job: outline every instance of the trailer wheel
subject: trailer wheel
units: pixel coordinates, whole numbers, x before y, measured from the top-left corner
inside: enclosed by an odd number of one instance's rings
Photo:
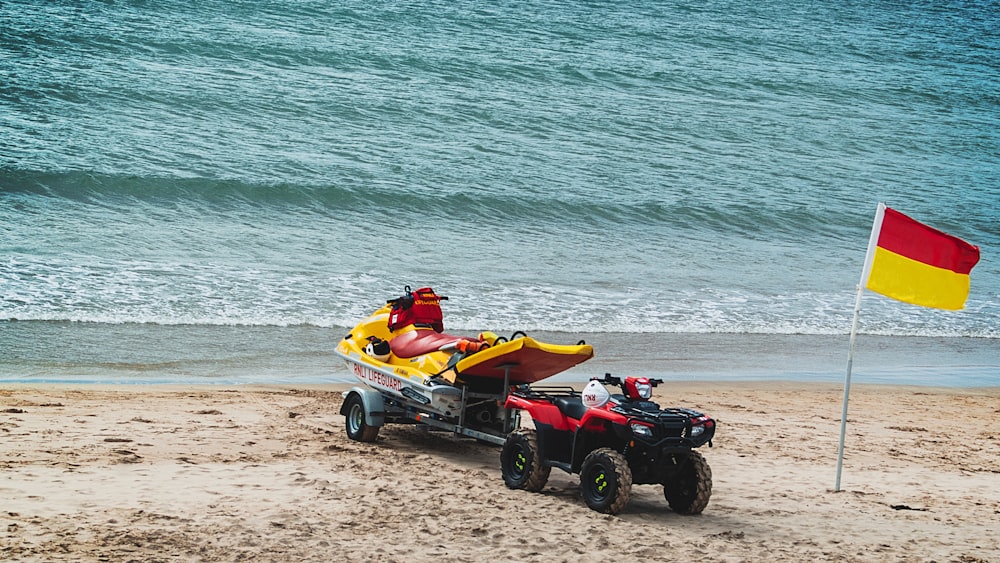
[[[360,396],[353,392],[348,398],[345,408],[346,415],[346,433],[350,439],[361,442],[375,442],[379,431],[379,427],[369,425],[364,404]]]
[[[540,491],[545,485],[550,474],[551,468],[542,464],[538,454],[537,437],[535,431],[530,429],[520,429],[509,434],[501,451],[501,470],[506,486],[512,489],[521,489],[532,492]]]
[[[668,482],[664,483],[664,496],[672,510],[680,514],[691,515],[700,514],[707,507],[712,491],[712,475],[710,467],[702,455],[696,451],[691,451],[686,457],[678,471]]]
[[[631,470],[625,458],[618,452],[610,448],[600,448],[590,453],[583,461],[580,474],[581,493],[587,505],[592,509],[599,512],[610,514],[617,514],[629,503],[632,480]]]

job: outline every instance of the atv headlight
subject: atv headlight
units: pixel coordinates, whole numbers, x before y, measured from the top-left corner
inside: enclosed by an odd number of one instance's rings
[[[693,426],[691,429],[691,433],[690,435],[692,438],[697,437],[704,433],[705,429],[705,427],[701,425],[697,425],[699,426]]]
[[[648,438],[653,436],[652,428],[644,424],[635,422],[630,424],[630,427],[634,435]]]

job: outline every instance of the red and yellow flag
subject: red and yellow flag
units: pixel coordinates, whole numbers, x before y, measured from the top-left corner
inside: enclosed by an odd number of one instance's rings
[[[870,268],[865,287],[886,296],[905,302],[921,306],[952,310],[963,309],[970,289],[970,272],[980,259],[979,248],[953,236],[921,223],[880,203],[871,239],[877,242],[873,252],[869,249]]]

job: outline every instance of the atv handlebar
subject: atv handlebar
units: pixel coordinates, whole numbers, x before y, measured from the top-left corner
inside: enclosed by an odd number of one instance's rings
[[[613,376],[609,373],[605,373],[604,378],[591,378],[592,380],[600,382],[607,385],[614,385],[620,387],[624,393],[625,391],[624,381],[621,377]],[[664,382],[662,379],[656,378],[647,378],[652,387],[655,387]]]
[[[609,373],[605,373],[604,378],[592,378],[592,380],[598,381],[605,384],[610,385],[616,385],[620,386],[623,381],[620,377],[613,376]]]

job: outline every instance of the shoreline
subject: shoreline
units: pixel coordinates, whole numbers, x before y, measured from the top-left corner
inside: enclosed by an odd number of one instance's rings
[[[113,383],[321,384],[350,382],[353,378],[333,351],[345,330],[314,327],[168,326],[26,322],[5,323],[0,350],[0,383],[52,382]],[[838,383],[844,381],[850,340],[847,335],[741,334],[715,333],[567,333],[532,331],[530,336],[551,343],[574,343],[582,338],[595,347],[595,358],[551,379],[556,382],[583,382],[608,372],[619,375],[639,374],[671,381],[801,380]],[[852,380],[856,383],[882,383],[956,387],[1000,387],[1000,340],[975,338],[860,335],[857,342]]]
[[[833,492],[842,387],[828,382],[672,382],[656,388],[654,398],[663,405],[693,407],[714,417],[719,425],[713,446],[700,449],[713,470],[713,496],[703,515],[688,518],[669,511],[658,486],[637,486],[625,511],[615,518],[590,511],[578,496],[577,477],[555,469],[539,494],[506,489],[500,476],[497,447],[405,425],[387,425],[372,445],[347,440],[339,410],[344,384],[152,385],[0,384],[0,486],[6,499],[0,557],[30,561],[229,561],[242,558],[314,561],[479,561],[501,557],[530,561],[593,561],[669,557],[676,559],[800,561],[1000,561],[1000,542],[991,525],[1000,514],[1000,389],[941,388],[852,384],[841,492]],[[960,434],[942,420],[963,420]]]
[[[310,383],[281,382],[277,383],[161,382],[126,381],[122,382],[34,381],[0,381],[0,394],[22,391],[57,392],[90,391],[113,393],[119,392],[132,394],[151,393],[217,392],[229,393],[250,392],[316,392],[341,393],[364,383],[356,379],[351,381],[341,381]],[[836,391],[843,392],[844,382],[796,380],[792,379],[679,379],[666,381],[653,392],[662,400],[672,387],[727,390],[802,391]],[[908,392],[925,394],[1000,395],[1000,386],[941,386],[898,383],[872,383],[851,381],[851,391],[861,389],[873,392]],[[588,381],[575,380],[557,382],[581,389]]]

